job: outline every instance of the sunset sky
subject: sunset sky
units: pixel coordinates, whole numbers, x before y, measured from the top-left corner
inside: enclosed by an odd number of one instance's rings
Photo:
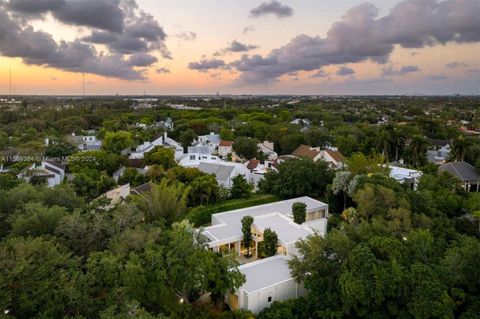
[[[9,73],[11,68],[13,87],[16,94],[82,94],[82,74],[85,73],[86,94],[214,94],[218,91],[224,94],[480,94],[480,0],[414,0],[396,1],[312,0],[270,1],[235,0],[0,0],[0,94],[10,94]]]

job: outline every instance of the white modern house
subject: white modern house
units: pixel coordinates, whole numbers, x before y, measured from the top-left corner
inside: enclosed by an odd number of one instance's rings
[[[299,254],[295,244],[298,240],[304,239],[313,234],[325,235],[327,229],[328,205],[324,203],[309,197],[301,197],[292,199],[220,213],[212,215],[212,225],[202,229],[208,241],[208,247],[216,252],[231,253],[240,256],[246,249],[242,243],[243,237],[241,219],[245,216],[252,216],[254,220],[252,227],[253,240],[254,244],[251,249],[255,257],[252,262],[241,265],[238,270],[246,276],[246,281],[240,288],[226,296],[226,300],[232,309],[245,309],[256,313],[269,306],[272,302],[295,298],[304,294],[305,290],[301,284],[297,284],[291,275],[288,265],[288,259]],[[277,255],[259,260],[255,260],[258,255],[258,245],[263,239],[263,232],[268,228],[275,231],[278,237]],[[306,222],[300,225],[293,222],[292,205],[297,202],[301,202],[306,204],[307,215]]]
[[[450,155],[451,148],[449,144],[445,144],[438,149],[427,150],[427,159],[429,163],[433,163],[439,165],[443,164],[449,159]]]
[[[178,160],[183,157],[183,148],[180,143],[168,137],[166,131],[163,135],[151,142],[145,142],[137,147],[136,150],[129,155],[129,159],[133,160],[138,159],[144,159],[144,154],[149,152],[153,150],[157,146],[161,146],[174,149],[175,151],[175,159]]]
[[[78,149],[82,151],[98,150],[100,149],[102,145],[102,141],[97,139],[95,135],[77,135],[73,133],[67,137],[67,140],[74,145],[77,146]]]
[[[193,167],[197,168],[199,167],[201,162],[216,163],[224,163],[218,156],[207,154],[209,153],[194,153],[196,152],[190,153],[185,154],[178,162],[179,165],[185,167]]]
[[[207,145],[216,148],[220,143],[221,139],[219,134],[215,134],[214,132],[210,132],[210,134],[206,135],[202,135],[198,136],[197,143],[199,143],[202,145]]]
[[[18,174],[17,178],[25,180],[27,182],[31,182],[35,179],[45,180],[48,187],[53,187],[62,183],[65,177],[65,168],[63,165],[53,162],[44,161],[39,165],[33,164],[29,167]]]
[[[423,174],[421,171],[390,165],[387,167],[390,169],[389,176],[394,179],[400,183],[407,185],[407,187],[413,190],[416,190],[418,185],[419,180]]]

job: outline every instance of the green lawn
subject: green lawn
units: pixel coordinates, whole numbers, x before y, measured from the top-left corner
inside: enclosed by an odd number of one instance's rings
[[[207,225],[211,222],[211,215],[217,213],[264,204],[275,202],[280,200],[277,196],[265,194],[252,194],[251,198],[243,199],[235,199],[229,200],[211,205],[195,207],[190,210],[187,216],[187,218],[190,222],[194,223],[196,227]]]

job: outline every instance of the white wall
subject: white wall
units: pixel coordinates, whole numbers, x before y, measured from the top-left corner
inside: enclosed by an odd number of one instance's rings
[[[241,294],[245,299],[240,302],[240,306],[253,312],[253,313],[257,313],[264,309],[268,307],[275,301],[281,301],[289,299],[296,298],[301,295],[305,292],[301,287],[297,287],[297,284],[293,278],[286,282],[281,283],[269,288],[264,289],[250,294]],[[268,297],[272,297],[271,302],[268,302]],[[297,296],[297,292],[299,293]]]

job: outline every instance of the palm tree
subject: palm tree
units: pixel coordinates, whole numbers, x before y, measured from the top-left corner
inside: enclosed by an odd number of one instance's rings
[[[455,139],[453,141],[451,151],[452,156],[455,160],[456,161],[464,161],[464,160],[466,154],[470,149],[472,145],[472,141],[464,136],[465,135],[460,135]]]
[[[382,156],[388,161],[389,159],[389,153],[392,142],[392,136],[390,130],[386,128],[382,128],[379,133],[376,141],[376,145],[377,149],[381,151]]]
[[[427,150],[429,145],[428,141],[424,136],[418,135],[414,135],[411,140],[410,143],[409,147],[411,158],[411,164],[416,167],[420,166],[425,162]]]
[[[145,219],[150,222],[163,219],[168,226],[179,219],[186,208],[187,198],[190,188],[181,183],[171,184],[165,178],[158,184],[150,183],[150,191],[134,197],[134,199],[145,214]]]

